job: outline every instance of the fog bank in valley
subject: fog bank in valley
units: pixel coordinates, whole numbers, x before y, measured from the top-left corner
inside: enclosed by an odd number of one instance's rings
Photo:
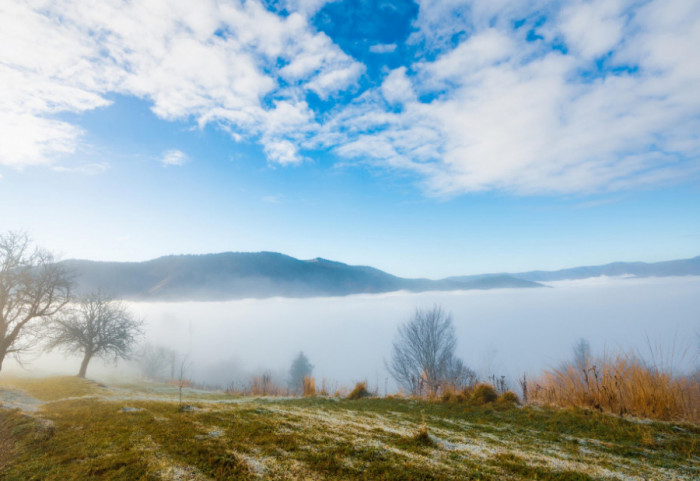
[[[620,279],[608,278],[552,283],[550,289],[515,289],[438,293],[399,293],[311,299],[274,299],[203,303],[133,303],[132,308],[148,320],[147,336],[151,341],[169,345],[182,352],[191,352],[195,377],[215,382],[225,382],[227,365],[232,377],[269,368],[274,372],[285,372],[294,356],[302,349],[315,366],[314,376],[347,384],[364,379],[383,385],[386,374],[383,360],[389,356],[397,325],[410,317],[415,307],[439,304],[452,314],[458,338],[458,354],[481,375],[492,374],[514,376],[527,372],[535,373],[569,356],[573,344],[580,337],[588,338],[594,352],[609,348],[639,348],[643,354],[648,353],[647,340],[668,350],[673,344],[690,350],[685,359],[676,359],[677,363],[688,362],[697,348],[696,331],[700,330],[700,277],[681,278]]]
[[[457,354],[482,376],[505,375],[512,380],[524,372],[535,374],[570,356],[572,345],[582,336],[589,341],[594,354],[608,348],[638,349],[644,356],[649,354],[648,342],[669,352],[675,342],[676,352],[687,351],[684,357],[673,360],[679,367],[686,368],[697,362],[698,336],[700,329],[700,277],[672,278],[599,278],[551,283],[547,289],[501,289],[486,291],[408,293],[303,299],[280,298],[221,302],[153,303],[128,303],[131,310],[146,320],[146,338],[150,343],[168,346],[188,355],[192,363],[191,374],[197,381],[225,385],[232,381],[244,382],[248,376],[269,369],[279,379],[283,379],[294,356],[303,350],[315,366],[314,377],[347,386],[359,380],[366,380],[383,391],[388,376],[383,361],[389,357],[397,326],[409,318],[416,307],[437,304],[452,313],[458,339]],[[47,368],[47,358],[41,358],[31,365],[38,370]],[[77,368],[77,360],[71,359],[52,365],[65,369],[69,362]],[[103,372],[96,363],[94,373]]]

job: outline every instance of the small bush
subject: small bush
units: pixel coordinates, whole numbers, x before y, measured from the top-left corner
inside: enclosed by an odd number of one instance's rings
[[[347,399],[352,400],[356,400],[365,397],[369,396],[370,394],[367,389],[366,382],[358,382],[351,392],[348,394]]]
[[[316,396],[315,378],[309,376],[305,376],[303,380],[303,396],[307,397]]]
[[[520,401],[518,397],[514,392],[510,391],[506,391],[498,397],[497,402],[503,404],[509,403],[510,404],[520,404]]]
[[[494,388],[491,385],[482,383],[477,385],[472,392],[470,401],[476,405],[482,405],[496,401],[498,397],[498,395]]]

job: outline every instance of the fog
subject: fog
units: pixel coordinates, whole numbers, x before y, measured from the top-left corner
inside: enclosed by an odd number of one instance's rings
[[[153,303],[129,303],[129,307],[146,321],[146,341],[167,346],[187,354],[191,364],[190,376],[197,381],[225,385],[232,381],[242,382],[250,375],[268,369],[283,381],[292,359],[302,350],[314,365],[317,382],[324,378],[334,384],[348,386],[359,380],[367,380],[371,386],[394,389],[383,364],[389,356],[397,326],[408,319],[416,307],[438,304],[452,314],[458,340],[457,354],[482,377],[492,374],[504,375],[513,380],[525,372],[535,374],[569,357],[574,343],[581,337],[588,339],[594,354],[607,350],[637,348],[642,355],[649,356],[649,343],[667,354],[675,347],[676,357],[673,361],[677,368],[686,369],[696,363],[700,328],[700,277],[671,278],[598,278],[550,283],[549,288],[451,292],[399,293],[328,298],[298,299],[278,298],[219,302]],[[55,356],[36,359],[28,368],[40,371],[48,367],[77,370],[79,359],[57,360]],[[87,374],[103,373],[96,362]]]

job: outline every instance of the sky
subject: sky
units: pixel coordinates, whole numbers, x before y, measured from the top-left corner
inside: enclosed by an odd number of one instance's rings
[[[488,272],[551,269],[616,261],[653,261],[700,256],[700,12],[700,3],[693,0],[603,1],[394,0],[166,1],[8,1],[0,2],[0,232],[21,229],[62,258],[137,261],[170,254],[270,250],[302,258],[322,257],[354,264],[370,265],[401,276],[431,278]]]

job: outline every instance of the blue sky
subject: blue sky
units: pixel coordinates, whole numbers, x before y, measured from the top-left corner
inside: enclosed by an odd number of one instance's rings
[[[359,0],[136,2],[105,1],[88,9],[82,1],[26,2],[12,0],[0,8],[0,231],[22,229],[61,256],[108,260],[144,260],[165,254],[273,250],[304,258],[321,257],[378,267],[399,275],[435,277],[485,272],[548,269],[623,260],[652,261],[700,255],[700,5],[690,0],[653,1],[519,2],[446,0],[367,2]]]

